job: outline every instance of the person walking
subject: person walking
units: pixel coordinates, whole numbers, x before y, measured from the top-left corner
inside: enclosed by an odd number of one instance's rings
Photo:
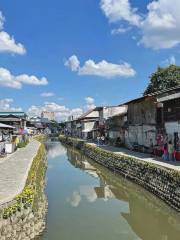
[[[100,143],[100,136],[98,134],[97,139],[97,144],[99,147]]]
[[[174,149],[171,139],[168,143],[168,153],[169,161],[173,161],[174,159],[173,155],[174,151]]]
[[[168,148],[167,143],[165,143],[163,149],[163,154],[162,158],[164,161],[168,161]]]
[[[101,142],[103,146],[105,143],[105,138],[102,134],[101,138]]]

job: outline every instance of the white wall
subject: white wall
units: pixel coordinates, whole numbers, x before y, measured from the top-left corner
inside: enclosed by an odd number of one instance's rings
[[[129,126],[129,130],[130,131],[126,132],[125,137],[126,143],[129,144],[138,143],[138,144],[143,146],[150,147],[151,141],[152,138],[153,145],[156,145],[156,130],[155,126],[146,125],[140,126],[136,125],[138,126]]]
[[[125,106],[121,106],[109,107],[103,109],[103,118],[107,119],[108,118],[119,114],[126,113],[127,111],[127,106],[123,105]]]
[[[174,133],[177,132],[178,132],[179,137],[180,135],[180,123],[176,122],[166,122],[165,125],[166,133],[168,134],[168,138],[173,140],[174,136]]]
[[[86,117],[99,117],[99,111],[93,111],[88,114],[87,115]]]
[[[84,129],[82,130],[87,130],[85,129],[92,130],[93,129],[95,121],[94,123],[94,121],[92,122],[84,122]]]

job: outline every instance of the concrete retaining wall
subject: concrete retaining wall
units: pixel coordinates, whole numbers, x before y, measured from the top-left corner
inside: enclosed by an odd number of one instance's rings
[[[180,173],[177,171],[164,168],[151,163],[149,163],[130,157],[128,157],[110,152],[91,145],[79,139],[67,138],[63,136],[60,136],[60,141],[64,143],[72,146],[80,150],[88,157],[92,159],[113,171],[117,172],[125,177],[130,180],[140,185],[160,198],[169,205],[176,210],[180,212]]]
[[[45,220],[47,209],[47,201],[46,197],[44,193],[45,179],[45,174],[47,166],[47,161],[45,149],[43,145],[39,145],[38,151],[36,153],[27,177],[26,184],[22,192],[19,194],[12,200],[0,206],[0,240],[28,240],[33,239],[40,234],[41,234],[45,227]]]

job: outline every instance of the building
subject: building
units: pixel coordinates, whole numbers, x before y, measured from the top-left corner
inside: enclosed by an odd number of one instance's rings
[[[158,120],[159,118],[158,124],[160,121],[161,125],[160,126],[164,131],[159,132],[162,136],[161,135],[161,139],[166,138],[174,143],[174,146],[177,151],[180,151],[180,141],[179,143],[180,135],[180,86],[176,87],[165,90],[167,91],[162,91],[158,93],[157,99],[159,103],[159,109]]]
[[[12,126],[16,128],[16,130],[18,130],[26,128],[27,117],[26,113],[22,112],[0,112],[0,123],[6,124]]]
[[[82,138],[85,139],[92,139],[93,137],[93,130],[95,129],[95,125],[96,123],[99,119],[99,109],[97,108],[90,110],[82,115],[77,119],[79,120],[78,127],[78,131]]]
[[[107,134],[109,141],[112,145],[120,146],[124,146],[125,144],[125,132],[127,128],[127,107],[124,111],[124,112],[118,114],[107,119],[106,124]]]
[[[151,94],[138,98],[126,103],[128,105],[127,118],[127,129],[125,132],[125,142],[126,146],[130,148],[135,149],[142,151],[149,151],[152,146],[157,146],[157,148],[162,149],[163,145],[170,140],[174,143],[174,146],[177,151],[180,145],[179,141],[180,137],[180,86],[171,88]]]
[[[107,136],[111,138],[111,137],[115,139],[117,137],[118,133],[116,135],[115,130],[114,132],[112,128],[111,130],[113,131],[109,131],[110,129],[108,125],[111,121],[109,121],[109,119],[113,119],[115,116],[119,116],[123,115],[127,113],[127,107],[126,105],[123,105],[119,106],[112,106],[102,107],[100,111],[99,126],[101,134],[102,135]],[[104,128],[104,132],[102,131]]]
[[[50,121],[54,121],[55,119],[55,112],[43,111],[41,114],[41,118],[44,118],[49,120]]]
[[[156,96],[146,96],[132,100],[124,104],[128,105],[127,118],[127,128],[125,132],[125,145],[129,148],[134,149],[145,152],[149,150],[149,149],[152,145],[156,145],[157,123],[157,101]]]

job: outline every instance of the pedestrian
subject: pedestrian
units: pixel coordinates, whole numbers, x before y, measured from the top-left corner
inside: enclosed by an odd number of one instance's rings
[[[106,144],[105,143],[105,138],[102,134],[101,139],[102,145]]]
[[[168,161],[168,148],[167,143],[165,143],[163,149],[163,154],[162,158],[164,161]]]
[[[176,161],[176,150],[174,148],[173,156],[173,160]]]
[[[153,141],[154,140],[150,139],[150,150],[151,158],[154,154],[154,148]]]
[[[174,153],[173,155],[174,152],[174,149],[171,139],[168,143],[168,151],[169,161],[173,161],[174,157],[173,158]]]
[[[100,136],[97,136],[97,144],[99,147],[100,143]]]

